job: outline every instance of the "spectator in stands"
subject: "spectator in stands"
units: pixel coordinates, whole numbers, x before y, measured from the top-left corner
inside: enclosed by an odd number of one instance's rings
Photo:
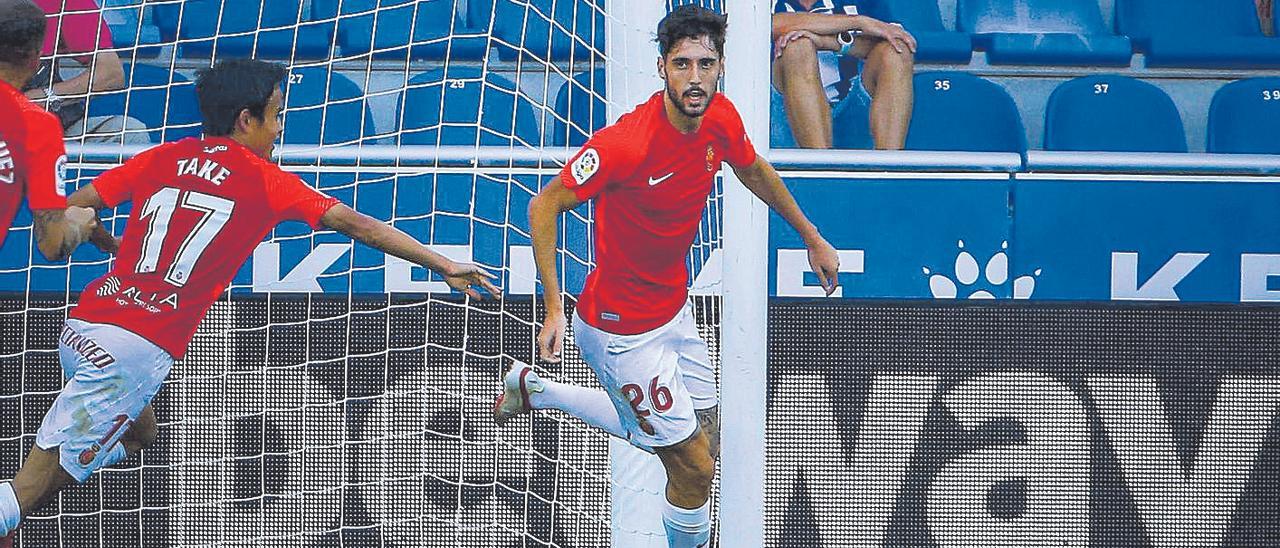
[[[832,106],[846,99],[859,101],[869,108],[871,132],[876,149],[901,149],[904,145],[912,111],[915,39],[899,25],[886,23],[857,13],[853,0],[775,0],[772,30],[774,45],[773,82],[783,97],[786,112],[797,144],[804,148],[831,148],[833,140]]]
[[[1275,32],[1273,0],[1255,0],[1256,2],[1258,16],[1262,29],[1263,34],[1267,36],[1274,36]]]
[[[60,117],[67,138],[82,138],[86,142],[149,143],[145,125],[135,119],[120,115],[87,117],[85,96],[94,91],[122,90],[124,82],[123,64],[113,48],[111,33],[101,15],[101,10],[94,0],[35,0],[47,15],[47,29],[40,68],[26,88],[26,95]],[[79,74],[64,80],[57,62],[69,55],[86,69]]]

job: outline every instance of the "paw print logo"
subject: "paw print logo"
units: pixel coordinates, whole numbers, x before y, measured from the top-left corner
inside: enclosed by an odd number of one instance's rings
[[[966,249],[962,239],[958,244],[959,251],[955,260],[953,276],[933,272],[928,266],[923,268],[924,274],[929,277],[929,285],[932,296],[939,299],[952,299],[957,298],[961,290],[970,291],[964,298],[971,299],[996,299],[991,290],[1008,282],[1009,276],[1008,241],[1002,242],[1001,250],[993,255],[986,263],[985,267],[980,267],[978,260]],[[1013,299],[1029,299],[1034,291],[1037,277],[1041,275],[1043,269],[1036,269],[1033,274],[1020,276],[1013,280]]]

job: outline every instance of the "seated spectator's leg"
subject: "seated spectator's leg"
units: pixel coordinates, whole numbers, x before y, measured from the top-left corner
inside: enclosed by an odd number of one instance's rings
[[[782,55],[773,61],[773,83],[783,96],[785,109],[797,146],[804,148],[832,148],[832,131],[831,108],[821,81],[815,44],[806,39],[790,42],[782,51]]]
[[[898,53],[887,41],[866,37],[859,37],[852,53],[863,60],[862,82],[872,97],[869,122],[876,150],[898,150],[903,148],[911,118],[913,103],[913,85],[914,59],[910,52]]]

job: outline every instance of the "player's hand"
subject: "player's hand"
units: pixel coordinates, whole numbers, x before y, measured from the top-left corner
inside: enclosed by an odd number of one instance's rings
[[[101,251],[106,254],[115,255],[119,250],[121,239],[104,231],[95,231],[91,237],[90,242]]]
[[[567,320],[562,312],[556,311],[547,314],[538,335],[538,346],[541,359],[546,362],[553,363],[560,363],[562,359],[563,340],[567,326]]]
[[[475,299],[483,299],[484,295],[475,289],[477,287],[482,288],[496,299],[500,294],[500,289],[492,283],[497,277],[477,265],[467,263],[460,264],[456,263],[443,272],[446,282],[450,287],[463,293]]]
[[[824,239],[819,236],[818,240],[808,245],[808,257],[811,270],[816,273],[827,296],[831,295],[838,286],[839,258],[837,251]]]
[[[885,40],[900,54],[908,52],[915,54],[917,50],[917,40],[899,24],[893,23],[887,23],[863,15],[859,19],[861,25],[859,30],[865,35]]]
[[[786,33],[779,37],[775,42],[775,58],[780,58],[784,49],[791,43],[803,39],[809,39],[816,47],[822,42],[818,35],[807,30],[794,30]]]

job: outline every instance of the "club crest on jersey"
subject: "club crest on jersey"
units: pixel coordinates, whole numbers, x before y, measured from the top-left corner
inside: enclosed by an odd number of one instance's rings
[[[714,171],[715,157],[715,153],[713,147],[710,145],[708,145],[706,151],[706,170],[709,172]]]
[[[593,148],[589,148],[580,155],[573,163],[571,168],[571,172],[576,184],[580,186],[586,183],[599,170],[600,160],[598,152]]]

